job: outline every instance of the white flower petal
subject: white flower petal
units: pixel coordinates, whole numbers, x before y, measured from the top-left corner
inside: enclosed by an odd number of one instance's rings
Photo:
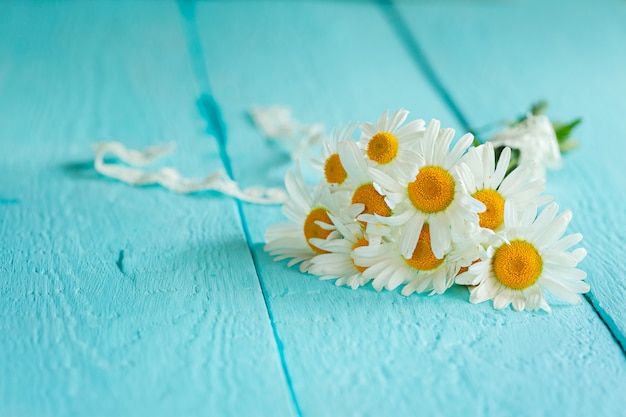
[[[456,164],[458,160],[471,144],[474,139],[472,135],[468,133],[461,137],[455,145],[450,153],[447,157],[447,162],[443,168],[450,169]],[[451,132],[454,133],[454,131]]]
[[[434,256],[441,259],[450,247],[451,241],[450,224],[446,216],[441,214],[430,216],[429,220],[430,226],[431,246]]]
[[[511,150],[509,147],[505,147],[500,155],[496,169],[489,185],[489,188],[496,189],[499,187],[503,180],[509,165],[510,161],[511,154]],[[493,150],[493,146],[490,142],[486,142],[491,146],[492,151],[491,152],[495,155]]]
[[[577,261],[579,263],[586,257],[587,253],[587,251],[583,248],[578,248],[571,252],[571,254]]]
[[[579,233],[568,235],[562,238],[557,242],[550,247],[551,250],[566,250],[580,242],[583,238],[583,235]]]
[[[560,283],[547,279],[542,281],[541,285],[548,291],[558,298],[571,304],[575,305],[580,303],[580,297],[574,292],[564,286]]]
[[[410,259],[413,255],[416,246],[424,223],[424,216],[419,213],[416,213],[409,219],[404,228],[400,240],[400,252],[405,259]]]
[[[396,193],[402,193],[406,190],[398,182],[385,173],[377,169],[373,168],[369,168],[368,173],[374,182],[382,186],[385,191],[390,191]]]

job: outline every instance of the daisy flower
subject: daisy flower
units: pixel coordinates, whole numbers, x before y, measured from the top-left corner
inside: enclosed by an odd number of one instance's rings
[[[471,290],[470,301],[475,304],[491,299],[495,308],[500,309],[512,304],[515,311],[544,309],[550,313],[551,309],[544,298],[544,289],[568,303],[575,304],[581,303],[578,294],[589,292],[589,285],[583,281],[586,277],[586,273],[575,266],[587,255],[585,249],[579,248],[567,251],[582,239],[582,234],[573,234],[562,237],[573,215],[568,210],[557,216],[558,208],[557,203],[552,203],[543,209],[538,217],[536,206],[531,206],[519,215],[513,210],[505,210],[505,228],[502,233],[506,238],[494,243],[483,258],[457,277],[457,283],[476,286]]]
[[[403,226],[403,231],[399,241],[400,253],[407,259],[411,257],[414,251],[424,224],[430,224],[431,248],[436,258],[443,258],[444,253],[450,250],[452,233],[462,235],[466,226],[464,222],[478,223],[478,212],[486,211],[484,204],[469,195],[457,171],[457,167],[463,154],[472,142],[473,138],[471,134],[463,135],[451,150],[449,149],[454,135],[454,129],[440,129],[440,122],[433,119],[428,125],[423,137],[418,144],[418,151],[424,159],[416,161],[420,171],[413,177],[400,177],[396,179],[377,169],[369,168],[369,174],[380,187],[392,206],[397,204],[397,213],[387,219],[387,223],[393,226]]]
[[[363,204],[363,214],[369,214],[384,217],[392,216],[392,208],[386,199],[381,190],[368,174],[368,168],[362,152],[354,141],[345,141],[339,144],[338,149],[341,162],[347,173],[347,180],[346,187],[349,188],[351,196],[351,204]]]
[[[339,144],[349,141],[352,142],[352,136],[357,125],[358,124],[354,123],[343,128],[338,128],[334,130],[329,139],[324,141],[322,149],[322,155],[323,161],[313,161],[313,165],[317,168],[323,171],[325,180],[333,189],[339,187],[344,184],[348,176],[339,155]]]
[[[277,261],[285,259],[291,259],[288,264],[289,267],[299,263],[301,272],[308,271],[311,259],[316,255],[325,251],[310,243],[310,239],[314,238],[323,239],[332,239],[339,235],[328,214],[339,212],[339,208],[342,204],[340,193],[335,194],[331,197],[328,189],[322,182],[314,190],[306,185],[299,170],[297,165],[295,175],[290,169],[285,176],[285,185],[289,195],[289,199],[282,208],[283,214],[291,220],[290,222],[278,223],[269,227],[265,234],[266,244],[264,248]]]
[[[509,147],[504,148],[496,165],[495,160],[495,152],[492,143],[487,142],[477,147],[470,148],[462,160],[465,165],[459,168],[459,173],[467,191],[471,196],[485,205],[486,210],[478,213],[480,227],[496,231],[502,228],[504,224],[505,205],[512,204],[523,210],[530,204],[541,206],[548,203],[552,198],[548,196],[539,197],[545,191],[545,182],[544,178],[532,179],[533,163],[528,163],[519,166],[506,176],[511,156],[511,151]]]
[[[373,280],[373,286],[378,292],[383,288],[393,290],[403,283],[409,283],[402,289],[402,294],[409,295],[414,292],[420,292],[431,291],[431,294],[441,294],[454,283],[454,278],[464,262],[466,266],[472,261],[457,259],[453,261],[447,259],[448,253],[441,258],[436,257],[431,248],[429,223],[425,223],[422,228],[415,249],[410,257],[404,257],[400,252],[397,242],[393,240],[387,241],[379,245],[362,246],[354,250],[354,257],[356,265],[362,265],[368,267],[361,273],[366,280]]]
[[[496,147],[501,146],[506,146],[520,150],[520,164],[529,161],[535,162],[537,169],[536,173],[545,178],[545,168],[555,169],[561,166],[562,160],[558,142],[553,126],[547,116],[543,115],[534,115],[530,112],[525,119],[519,123],[495,135],[490,140]]]
[[[361,124],[362,133],[359,143],[360,147],[365,150],[369,164],[394,177],[398,175],[411,176],[416,175],[417,171],[415,164],[417,144],[424,130],[425,121],[419,119],[400,127],[410,113],[406,110],[401,109],[388,116],[388,110],[383,113],[375,124],[369,122]]]
[[[380,235],[372,240],[360,223],[353,220],[362,209],[357,204],[350,207],[357,212],[344,215],[342,219],[329,215],[333,223],[344,238],[328,240],[318,239],[311,239],[311,243],[327,252],[314,257],[311,262],[309,273],[320,276],[321,280],[335,279],[336,286],[347,285],[355,289],[368,283],[372,278],[366,278],[361,274],[366,268],[355,262],[354,255],[354,249],[380,242]]]

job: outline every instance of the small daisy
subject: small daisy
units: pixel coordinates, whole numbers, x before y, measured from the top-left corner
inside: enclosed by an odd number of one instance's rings
[[[465,165],[459,168],[459,173],[468,192],[472,197],[486,205],[486,210],[478,213],[480,227],[496,231],[502,228],[504,224],[505,205],[512,204],[523,210],[530,204],[541,206],[550,202],[551,196],[540,196],[545,189],[545,182],[544,178],[532,179],[533,163],[528,163],[519,166],[506,176],[511,156],[511,151],[509,147],[504,148],[496,166],[494,147],[489,141],[477,147],[470,148],[462,160]]]
[[[348,176],[339,156],[339,144],[348,141],[353,142],[352,136],[357,125],[356,123],[347,126],[343,129],[339,128],[333,131],[329,139],[324,141],[322,149],[322,155],[323,161],[313,161],[314,166],[324,171],[324,177],[327,183],[334,189],[339,187],[344,184]]]
[[[287,265],[290,267],[300,262],[300,272],[307,272],[311,259],[316,255],[325,251],[309,243],[311,238],[325,239],[332,239],[340,235],[329,216],[333,212],[338,213],[342,203],[341,195],[335,193],[331,198],[329,190],[321,184],[313,190],[305,184],[297,165],[296,172],[288,171],[285,177],[285,184],[290,198],[283,206],[282,211],[292,222],[277,223],[269,227],[265,234],[266,244],[264,248],[277,261],[285,259],[291,259]]]
[[[349,219],[354,219],[359,212],[345,215],[341,220],[329,214],[330,219],[344,238],[328,240],[318,239],[311,239],[311,243],[327,252],[316,256],[312,259],[309,273],[320,276],[321,280],[335,279],[336,286],[347,285],[355,289],[368,283],[372,278],[366,278],[361,274],[366,268],[357,264],[354,259],[354,250],[360,247],[375,244],[381,239],[370,239],[361,223]],[[357,207],[361,212],[363,207]],[[352,208],[358,206],[353,204]]]
[[[338,149],[341,162],[347,173],[347,180],[346,187],[350,189],[351,199],[351,204],[363,204],[363,214],[377,215],[383,217],[387,217],[392,215],[392,208],[378,186],[368,174],[368,168],[362,152],[354,141],[344,141],[339,144]]]
[[[410,113],[406,110],[400,109],[389,116],[386,110],[374,125],[370,122],[361,124],[362,133],[359,143],[360,147],[365,150],[369,165],[377,168],[393,177],[399,175],[414,176],[418,173],[414,162],[418,156],[416,152],[417,144],[423,133],[425,122],[419,119],[400,127]]]
[[[587,273],[575,267],[586,255],[585,249],[579,248],[567,251],[582,239],[582,234],[573,234],[562,237],[573,215],[568,210],[557,216],[558,208],[557,203],[552,203],[543,209],[537,217],[537,207],[531,206],[520,215],[513,210],[505,210],[505,230],[501,233],[507,237],[495,242],[489,249],[486,256],[470,267],[468,271],[457,277],[457,283],[465,285],[476,285],[471,291],[470,300],[473,304],[492,299],[495,308],[500,309],[512,304],[515,311],[544,309],[550,313],[551,309],[544,298],[544,290],[571,304],[581,303],[578,294],[589,292],[589,286],[584,280]]]
[[[419,171],[414,177],[401,177],[394,179],[378,169],[370,168],[368,172],[375,182],[379,184],[391,205],[397,205],[397,212],[386,220],[391,226],[403,226],[403,231],[399,243],[400,253],[407,259],[411,257],[418,241],[424,223],[430,223],[431,246],[435,257],[440,258],[450,250],[452,233],[460,235],[464,232],[467,222],[478,224],[478,212],[486,211],[484,204],[469,195],[457,171],[457,167],[463,154],[472,143],[473,137],[470,133],[462,136],[453,148],[449,150],[454,134],[454,129],[440,129],[440,122],[433,119],[428,125],[424,134],[424,138],[419,141],[418,151],[424,157],[423,161],[418,161]]]

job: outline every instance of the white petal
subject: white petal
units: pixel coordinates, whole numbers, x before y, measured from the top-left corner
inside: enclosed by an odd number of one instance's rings
[[[401,226],[407,223],[411,217],[415,215],[417,212],[407,210],[397,215],[393,216],[386,217],[377,215],[375,217],[378,222],[392,226]],[[370,218],[366,215],[360,215],[359,220],[363,217],[363,221],[368,221],[366,220]]]
[[[566,250],[578,243],[583,239],[583,235],[579,233],[574,233],[576,234],[571,234],[564,237],[550,247],[551,250]]]
[[[430,226],[431,246],[433,253],[437,258],[441,259],[449,248],[451,243],[450,222],[444,214],[431,215],[429,219]]]
[[[456,166],[457,175],[465,187],[468,193],[472,194],[478,190],[478,188],[475,181],[471,170],[469,166],[465,163],[461,163]]]
[[[550,292],[555,296],[571,304],[575,305],[580,303],[580,297],[574,292],[568,289],[561,284],[551,280],[547,279],[542,280],[541,284],[546,290]]]
[[[545,251],[542,255],[544,261],[560,266],[573,268],[577,265],[578,261],[575,257],[568,253],[563,251]]]
[[[390,122],[387,127],[387,131],[390,132],[394,132],[407,118],[410,112],[406,110],[401,108],[392,114],[390,118]]]
[[[406,272],[399,268],[394,271],[394,272],[390,277],[388,283],[386,284],[386,288],[391,291],[395,289],[401,284],[404,282],[404,272]]]
[[[578,248],[571,252],[571,254],[577,261],[579,263],[586,257],[587,253],[586,249],[582,248]]]
[[[547,227],[552,222],[556,215],[558,211],[558,204],[554,203],[551,203],[542,210],[533,224],[534,228],[537,230],[542,230]]]
[[[508,175],[505,177],[500,186],[499,189],[503,194],[507,194],[509,190],[514,190],[528,180],[531,171],[526,167],[519,166]]]
[[[513,306],[514,310],[519,312],[523,310],[525,306],[525,301],[523,296],[521,292],[520,292],[513,294]]]
[[[449,169],[456,164],[461,156],[467,149],[471,144],[473,140],[473,135],[467,133],[459,139],[446,159],[446,164],[443,168]]]
[[[512,299],[510,292],[511,291],[505,290],[500,290],[493,299],[493,304],[495,309],[502,309],[506,307],[511,303]]]
[[[503,180],[507,170],[510,162],[511,152],[510,148],[506,147],[500,155],[496,169],[493,176],[491,180],[490,188],[497,189]]]
[[[341,162],[348,175],[348,178],[355,183],[360,185],[369,182],[369,178],[366,173],[367,171],[367,165],[362,152],[358,147],[356,143],[352,141],[346,141],[338,144],[338,151]]]
[[[446,160],[447,153],[448,155],[450,145],[454,136],[454,130],[450,128],[444,128],[440,133],[434,145],[433,152],[432,163],[442,165],[444,165],[447,159]]]
[[[446,273],[445,268],[441,267],[432,274],[431,279],[432,284],[434,293],[439,294],[443,294],[448,287],[446,280]]]
[[[504,211],[504,222],[506,227],[509,228],[516,227],[518,224],[517,215],[517,211],[513,205],[508,201],[505,202]]]
[[[396,193],[402,193],[406,190],[399,183],[387,174],[377,169],[373,168],[368,168],[368,173],[375,183],[376,183],[383,187],[385,191],[390,191]]]
[[[412,257],[422,229],[424,221],[424,216],[417,212],[406,224],[406,225],[402,230],[402,234],[400,238],[400,252],[405,259],[409,259]]]
[[[547,246],[552,244],[556,242],[563,234],[567,228],[572,216],[570,211],[566,211],[556,218],[552,222],[547,228],[540,229],[536,235],[536,244],[541,247]]]
[[[379,131],[386,131],[387,126],[387,122],[389,118],[388,115],[388,110],[384,111],[386,112],[383,112],[377,121],[376,126],[378,130]]]
[[[424,145],[423,152],[426,165],[433,163],[433,152],[436,140],[438,136],[440,129],[440,123],[437,119],[432,119],[427,126],[425,131],[424,138],[422,142]]]

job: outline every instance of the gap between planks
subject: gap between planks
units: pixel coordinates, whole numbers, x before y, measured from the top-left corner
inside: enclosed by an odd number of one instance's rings
[[[220,159],[228,176],[235,181],[230,158],[227,152],[227,134],[225,122],[219,105],[211,93],[212,92],[197,25],[195,10],[196,6],[196,0],[177,0],[181,17],[184,34],[187,42],[193,73],[201,93],[197,103],[198,109],[207,122],[207,129],[217,139]],[[292,381],[284,355],[284,346],[279,336],[273,313],[269,304],[267,290],[259,273],[259,261],[253,249],[252,241],[241,200],[235,199],[238,215],[241,222],[249,252],[252,259],[256,274],[265,304],[281,366],[296,415],[302,417],[302,413],[294,390]]]

